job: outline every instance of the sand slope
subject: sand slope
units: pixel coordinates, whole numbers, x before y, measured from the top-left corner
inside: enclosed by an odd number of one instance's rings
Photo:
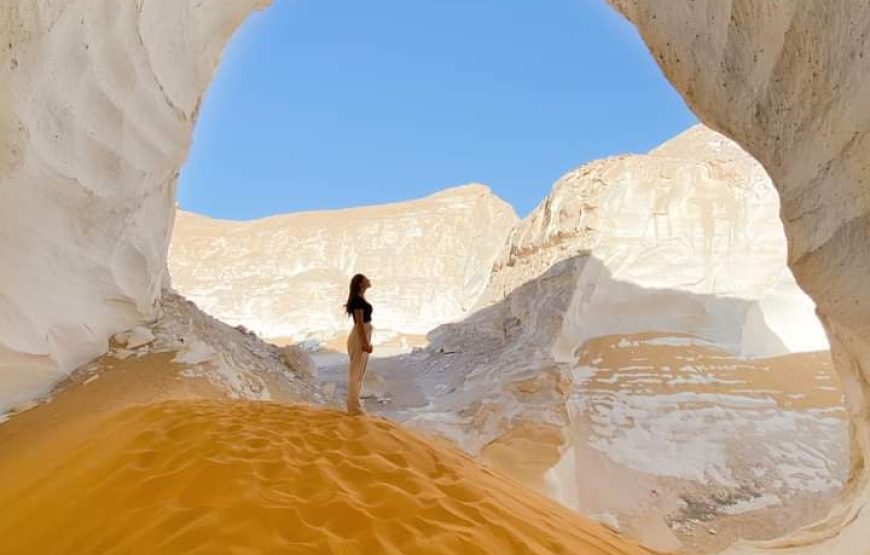
[[[646,553],[603,527],[588,522],[555,503],[479,466],[460,451],[435,445],[390,422],[375,418],[350,418],[338,412],[248,401],[171,401],[123,409],[98,422],[72,429],[59,428],[29,452],[2,461],[1,474],[0,494],[0,553],[338,553],[342,554],[475,553],[498,554],[521,553],[624,554]]]

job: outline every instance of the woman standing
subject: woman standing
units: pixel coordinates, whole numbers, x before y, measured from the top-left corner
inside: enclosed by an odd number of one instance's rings
[[[360,402],[360,394],[369,355],[373,350],[370,342],[372,330],[371,320],[373,308],[365,299],[365,292],[372,284],[364,274],[355,274],[350,283],[348,300],[345,306],[348,316],[353,318],[354,325],[348,337],[347,346],[349,361],[347,408],[348,413],[353,415],[363,413]]]

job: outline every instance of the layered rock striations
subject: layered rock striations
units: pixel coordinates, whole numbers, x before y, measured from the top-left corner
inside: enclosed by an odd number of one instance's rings
[[[568,357],[587,338],[616,333],[664,331],[693,334],[743,356],[765,356],[828,349],[825,334],[815,316],[813,303],[797,286],[786,264],[786,240],[779,217],[779,199],[764,169],[741,148],[724,137],[699,124],[645,155],[619,156],[593,162],[568,173],[555,184],[550,194],[514,231],[494,267],[492,279],[484,302],[496,302],[522,283],[537,276],[558,261],[572,256],[589,255],[599,260],[607,275],[586,277],[580,287],[586,294],[566,324],[566,341],[559,345]]]
[[[416,201],[335,211],[281,215],[248,222],[221,221],[179,211],[170,250],[169,268],[174,288],[210,313],[231,324],[241,324],[268,338],[286,338],[293,341],[326,340],[347,333],[348,321],[342,309],[351,275],[364,272],[374,284],[367,296],[376,307],[376,341],[397,333],[422,335],[442,323],[458,320],[470,312],[487,286],[491,266],[517,219],[513,209],[482,185],[471,185],[450,189]]]
[[[862,2],[828,2],[821,0],[764,4],[748,0],[723,3],[715,0],[610,0],[637,28],[663,72],[702,121],[738,142],[766,168],[781,198],[782,216],[789,247],[788,261],[800,286],[813,298],[829,338],[834,359],[846,392],[858,456],[845,503],[824,523],[775,545],[788,553],[869,553],[865,532],[870,523],[870,486],[860,461],[870,456],[870,287],[867,277],[870,266],[870,163],[870,34],[870,6]],[[764,552],[769,546],[742,546],[734,552],[749,553]]]
[[[564,176],[538,208],[516,227],[497,262],[481,309],[469,318],[430,332],[431,347],[387,365],[402,369],[383,375],[378,387],[390,391],[390,381],[413,376],[426,401],[391,409],[393,416],[454,439],[466,449],[572,508],[615,521],[629,531],[637,520],[666,518],[674,530],[688,533],[700,505],[706,518],[746,519],[756,510],[771,507],[794,509],[812,497],[821,511],[843,484],[848,472],[848,436],[838,384],[833,376],[825,336],[809,298],[797,287],[788,268],[777,194],[762,167],[737,145],[703,126],[696,126],[645,155],[624,156],[590,163]],[[782,532],[822,513],[804,514],[766,526]],[[740,536],[739,529],[720,534],[723,542]]]

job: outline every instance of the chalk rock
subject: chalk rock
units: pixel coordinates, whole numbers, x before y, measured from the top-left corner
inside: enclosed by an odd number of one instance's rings
[[[786,247],[776,192],[761,166],[737,145],[707,128],[696,126],[646,155],[623,156],[590,163],[561,178],[545,201],[517,227],[495,265],[491,284],[480,310],[464,320],[436,328],[428,335],[430,346],[397,362],[426,396],[425,411],[415,406],[397,418],[453,439],[471,453],[568,506],[592,514],[608,513],[630,520],[644,506],[663,514],[679,513],[679,494],[697,489],[711,496],[721,488],[731,492],[754,487],[769,498],[825,494],[826,503],[848,475],[849,441],[840,397],[831,375],[826,339],[810,300],[797,287],[786,264]],[[673,546],[671,533],[655,522],[631,532],[655,547]],[[814,398],[812,410],[791,410],[791,395]],[[650,497],[650,489],[665,489],[666,495]],[[764,468],[763,481],[748,470]],[[739,430],[739,450],[734,447],[735,430]],[[806,389],[788,389],[793,382]]]
[[[150,329],[141,326],[137,326],[132,329],[126,339],[125,346],[129,349],[136,349],[154,342],[156,338]]]
[[[179,364],[196,365],[217,360],[217,354],[213,348],[203,341],[198,339],[185,341],[183,349],[179,350],[172,360],[172,362]]]
[[[486,287],[492,265],[517,219],[513,209],[482,185],[471,185],[446,190],[416,201],[352,209],[282,215],[246,222],[221,221],[186,212],[178,213],[170,251],[169,268],[174,288],[211,314],[232,325],[241,324],[263,337],[288,339],[297,342],[314,339],[328,339],[346,332],[350,324],[342,309],[351,276],[359,271],[366,274],[374,285],[366,295],[375,307],[376,338],[396,333],[423,334],[442,323],[458,320],[471,311]]]
[[[119,360],[125,360],[136,353],[132,351],[127,349],[117,349],[112,351],[112,356]]]
[[[737,144],[699,124],[645,155],[619,156],[586,164],[561,178],[544,201],[515,230],[496,263],[484,304],[500,301],[505,295],[562,259],[585,254],[600,260],[603,274],[588,273],[577,287],[581,290],[558,346],[568,359],[586,339],[609,334],[668,330],[702,337],[743,356],[767,356],[828,349],[825,333],[815,315],[813,303],[796,284],[786,264],[786,239],[779,217],[779,199],[764,169]]]
[[[314,360],[311,356],[296,345],[289,345],[282,348],[281,359],[287,367],[308,377],[314,378],[317,371],[317,366]]]
[[[46,0],[5,0],[0,7],[0,229],[0,412],[43,394],[69,371],[106,351],[110,335],[152,319],[160,296],[173,218],[177,176],[185,160],[201,97],[215,70],[225,42],[250,11],[268,4],[262,0],[103,1],[57,2]]]
[[[659,552],[666,553],[678,552],[682,549],[682,545],[664,521],[661,515],[647,512],[641,515],[631,521],[630,525],[633,529],[636,537],[639,537],[642,545]]]
[[[703,122],[738,142],[766,168],[781,197],[782,217],[789,243],[789,263],[801,288],[813,298],[828,335],[852,416],[854,440],[865,462],[870,455],[870,285],[870,165],[868,159],[870,145],[870,3],[853,1],[759,2],[751,0],[610,0],[637,28],[664,73]],[[870,553],[865,534],[870,525],[870,486],[864,464],[856,464],[844,502],[827,520],[773,546],[735,546],[734,553],[761,553],[770,547],[778,553],[851,554]]]

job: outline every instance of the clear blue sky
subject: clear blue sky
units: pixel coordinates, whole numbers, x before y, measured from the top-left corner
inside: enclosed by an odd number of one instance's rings
[[[615,154],[646,151],[690,126],[696,120],[666,81],[633,28],[601,0],[275,0],[270,8],[251,17],[234,36],[202,107],[189,160],[181,175],[179,198],[182,208],[221,218],[248,219],[277,213],[374,204],[420,197],[443,188],[474,181],[487,184],[523,216],[535,207],[561,174],[587,161]]]

